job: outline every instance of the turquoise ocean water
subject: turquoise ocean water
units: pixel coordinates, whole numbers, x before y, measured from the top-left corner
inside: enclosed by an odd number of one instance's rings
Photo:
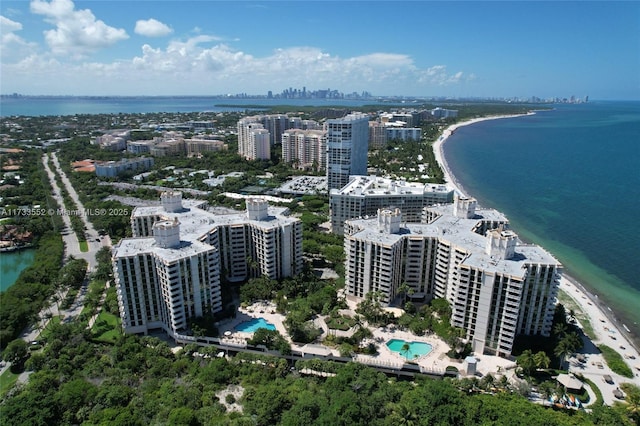
[[[476,198],[482,206],[494,208],[506,214],[513,228],[523,240],[541,245],[563,263],[566,273],[575,278],[612,310],[621,323],[626,324],[636,336],[640,336],[640,223],[640,102],[601,102],[576,105],[556,105],[554,110],[538,112],[534,115],[482,122],[459,128],[444,146],[444,155],[453,173],[467,194]]]
[[[469,195],[476,197],[483,206],[495,208],[505,213],[522,239],[539,244],[555,255],[564,265],[567,271],[614,310],[623,323],[640,336],[640,278],[635,269],[640,265],[640,227],[636,222],[640,209],[640,102],[595,102],[578,105],[557,105],[553,111],[541,111],[532,116],[487,121],[458,129],[444,146],[444,153],[450,167]],[[373,101],[230,99],[209,97],[69,98],[5,98],[0,101],[0,116],[23,115],[52,115],[142,112],[173,112],[243,110],[243,105],[338,105],[349,107],[375,103]],[[239,107],[220,107],[219,104],[233,104]]]

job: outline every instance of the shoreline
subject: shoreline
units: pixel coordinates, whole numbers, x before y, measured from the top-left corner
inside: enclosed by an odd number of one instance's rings
[[[639,386],[640,380],[637,375],[640,368],[640,350],[637,342],[639,338],[626,330],[614,311],[603,303],[597,296],[586,288],[575,278],[563,273],[561,278],[559,287],[573,299],[586,316],[591,319],[590,323],[595,335],[592,339],[594,343],[605,344],[620,353],[624,358],[626,354],[635,356],[635,359],[624,359],[636,375],[632,379],[621,378],[625,381],[630,381]],[[489,120],[519,117],[536,114],[531,112],[526,114],[502,115],[477,118],[454,124],[446,128],[441,135],[433,144],[434,155],[443,172],[446,185],[453,189],[458,195],[469,197],[469,194],[455,177],[444,156],[444,144],[458,128]],[[624,352],[620,352],[619,347],[626,348]]]
[[[519,114],[501,115],[482,117],[468,120],[448,126],[433,144],[434,155],[437,162],[443,171],[444,177],[446,184],[454,190],[458,195],[465,196],[469,196],[455,176],[452,172],[444,156],[444,144],[455,131],[459,128],[485,121],[492,120],[527,116],[531,115],[535,115],[535,112],[530,112],[526,114]]]

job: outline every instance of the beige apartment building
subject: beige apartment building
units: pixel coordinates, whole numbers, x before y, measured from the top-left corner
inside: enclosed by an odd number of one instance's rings
[[[161,195],[161,206],[135,207],[131,219],[133,237],[122,239],[112,250],[115,281],[123,326],[125,333],[145,333],[154,329],[162,329],[171,335],[184,333],[187,328],[189,319],[222,310],[221,280],[240,281],[253,277],[264,276],[275,279],[296,275],[302,270],[302,225],[299,219],[288,216],[288,209],[269,207],[265,200],[248,199],[246,213],[222,214],[210,214],[204,201],[183,200],[180,192],[166,192]]]
[[[353,219],[345,222],[346,286],[348,296],[362,299],[368,292],[379,291],[383,305],[393,304],[402,283],[407,283],[416,299],[446,298],[452,309],[451,325],[464,329],[466,338],[478,354],[487,353],[510,356],[516,334],[549,336],[562,266],[553,256],[538,246],[521,243],[514,232],[508,229],[508,220],[496,210],[477,209],[475,200],[456,198],[454,204],[425,208],[424,223],[404,223],[400,209],[380,209],[376,217],[369,219]]]

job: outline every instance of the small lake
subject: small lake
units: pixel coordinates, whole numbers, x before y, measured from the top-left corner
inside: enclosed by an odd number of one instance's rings
[[[0,252],[0,291],[4,292],[11,286],[13,285],[22,271],[32,264],[35,256],[36,250],[35,248],[30,248],[9,252]]]

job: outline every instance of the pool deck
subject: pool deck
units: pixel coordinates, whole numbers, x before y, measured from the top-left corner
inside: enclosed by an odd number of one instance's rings
[[[411,361],[410,362],[419,365],[422,371],[442,374],[448,365],[456,365],[447,355],[450,347],[434,335],[417,336],[407,331],[398,330],[394,325],[375,328],[369,327],[373,334],[372,338],[366,339],[362,342],[362,346],[373,342],[377,347],[378,353],[374,355],[357,354],[353,359],[355,361],[371,365],[392,368],[401,368],[407,361],[405,357],[398,353],[390,350],[386,345],[389,340],[398,339],[410,342],[419,342],[431,344],[432,351]],[[277,331],[290,342],[293,350],[313,354],[313,345],[299,345],[292,342],[283,323],[286,317],[276,312],[276,307],[274,303],[262,301],[253,303],[245,308],[239,308],[236,317],[218,324],[221,334],[228,332],[224,340],[229,343],[234,342],[237,346],[252,337],[253,333],[242,332],[234,329],[238,324],[258,318],[262,318],[275,326]],[[351,335],[353,331],[328,330],[324,318],[320,317],[313,322],[319,327],[323,329],[322,339],[329,333],[337,335]],[[326,347],[333,356],[339,357],[340,353],[336,348]],[[356,312],[350,312],[352,316]]]
[[[396,369],[400,369],[406,363],[418,365],[421,372],[440,375],[444,373],[447,367],[455,366],[463,376],[465,367],[462,361],[449,358],[450,347],[435,334],[427,334],[423,336],[418,336],[408,331],[402,330],[391,324],[376,328],[368,327],[372,332],[372,337],[364,340],[362,347],[374,342],[378,351],[376,355],[357,354],[353,357],[354,361],[374,366]],[[330,354],[336,357],[341,355],[336,348],[316,344],[308,345],[300,345],[292,342],[283,323],[286,317],[276,312],[276,305],[271,302],[263,301],[254,303],[244,308],[239,308],[235,318],[223,321],[217,324],[224,343],[240,347],[246,347],[246,340],[252,337],[253,333],[238,331],[234,328],[243,322],[261,318],[274,325],[277,331],[291,343],[292,350],[302,352],[308,355],[320,357]],[[515,362],[499,357],[487,355],[474,355],[477,361],[476,366],[476,376],[491,374],[495,376],[507,375],[511,380],[515,372]],[[431,344],[432,349],[429,353],[409,361],[400,353],[392,351],[385,344],[393,338],[410,342],[419,342]],[[317,317],[314,321],[315,325],[324,331],[319,340],[324,339],[329,333],[339,336],[350,336],[354,331],[329,330],[323,317]],[[356,312],[351,308],[340,313],[353,316]]]
[[[361,355],[357,356],[365,362],[368,360],[373,361],[375,365],[392,365],[401,367],[404,363],[409,362],[404,356],[397,352],[390,350],[385,343],[394,339],[403,340],[407,342],[419,342],[431,344],[432,350],[427,354],[421,356],[410,361],[410,362],[419,365],[422,371],[438,373],[443,373],[447,366],[451,364],[447,353],[451,348],[436,336],[432,335],[418,336],[406,331],[401,330],[392,325],[372,329],[373,336],[372,340],[378,345],[378,354],[373,356]]]

